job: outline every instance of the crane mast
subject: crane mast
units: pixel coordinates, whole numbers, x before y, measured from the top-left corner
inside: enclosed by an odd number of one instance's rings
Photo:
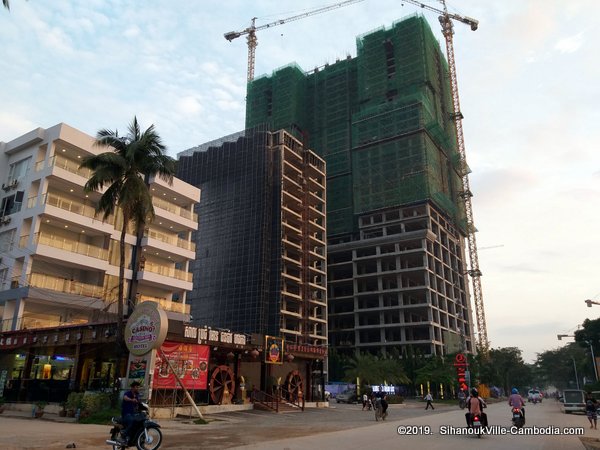
[[[443,7],[443,11],[415,0],[403,0],[403,1],[440,14],[439,19],[446,44],[447,58],[453,107],[453,118],[456,130],[457,149],[460,158],[462,189],[460,195],[463,200],[465,209],[470,268],[467,272],[471,277],[478,333],[478,347],[481,352],[486,353],[489,347],[481,282],[481,272],[479,268],[479,264],[472,204],[471,199],[473,195],[470,189],[467,166],[462,121],[463,116],[461,112],[459,99],[455,59],[454,55],[453,38],[454,33],[452,19],[469,25],[474,32],[478,27],[478,20],[448,12],[445,0],[439,0]]]

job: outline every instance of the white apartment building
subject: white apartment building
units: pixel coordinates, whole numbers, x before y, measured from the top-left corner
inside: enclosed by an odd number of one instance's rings
[[[94,212],[101,192],[85,193],[84,186],[90,175],[90,170],[80,168],[81,161],[87,156],[104,152],[109,149],[94,145],[94,138],[63,123],[47,129],[38,128],[9,142],[0,142],[0,287],[0,315],[3,331],[48,327],[108,320],[108,315],[116,312],[119,266],[120,213],[106,220]],[[161,304],[171,318],[181,320],[189,318],[189,307],[186,303],[186,292],[192,290],[192,273],[188,272],[190,261],[195,260],[195,244],[191,238],[199,223],[193,207],[200,199],[200,190],[176,178],[171,185],[158,178],[151,178],[150,185],[156,219],[147,226],[141,244],[141,255],[136,274],[138,282],[134,297],[138,301],[153,301]],[[134,272],[132,256],[137,241],[133,225],[126,237],[125,299],[127,298]]]

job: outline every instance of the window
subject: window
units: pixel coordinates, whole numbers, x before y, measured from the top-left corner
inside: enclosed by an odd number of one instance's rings
[[[7,216],[19,212],[21,208],[23,201],[24,195],[24,191],[17,191],[17,192],[2,199],[0,206],[0,217]]]
[[[8,183],[9,185],[16,181],[17,181],[24,177],[28,171],[31,159],[31,157],[27,158],[12,164],[9,166],[9,170]]]
[[[0,253],[6,253],[10,252],[13,248],[14,243],[14,239],[16,232],[16,228],[0,233]]]

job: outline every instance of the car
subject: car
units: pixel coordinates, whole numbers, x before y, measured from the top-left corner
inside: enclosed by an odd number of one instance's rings
[[[339,403],[353,403],[357,402],[358,398],[358,397],[355,391],[351,390],[346,390],[336,396],[336,402]]]
[[[581,412],[585,413],[585,392],[582,390],[568,389],[563,390],[562,409],[565,414],[569,414],[573,412]]]
[[[542,395],[539,390],[535,389],[532,389],[528,391],[528,402],[542,402]]]

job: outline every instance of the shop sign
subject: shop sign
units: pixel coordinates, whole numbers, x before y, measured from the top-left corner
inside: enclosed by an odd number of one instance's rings
[[[288,343],[286,346],[286,351],[289,353],[299,353],[310,354],[319,356],[323,357],[327,355],[327,348],[318,346],[301,344],[295,344]]]
[[[191,326],[184,326],[184,337],[186,338],[197,339],[198,344],[203,344],[208,342],[239,345],[245,346],[247,342],[247,337],[243,334],[233,333],[229,331],[222,331],[205,328],[199,328]]]
[[[467,370],[468,366],[467,358],[464,354],[460,353],[456,355],[454,365],[457,369],[457,379],[459,386],[459,388],[466,392],[468,389],[468,379],[469,375]]]
[[[181,388],[166,359],[170,362],[186,389],[198,389],[203,390],[207,389],[208,381],[208,366],[210,350],[210,346],[166,341],[161,347],[161,352],[157,352],[157,356],[153,381],[152,389],[181,389]]]
[[[127,322],[125,330],[125,342],[128,349],[133,355],[139,356],[143,355],[156,348],[159,348],[165,340],[168,328],[168,319],[166,313],[155,302],[144,302],[137,305]]]
[[[283,359],[284,343],[283,338],[270,336],[265,336],[265,362],[271,364],[283,364]]]

